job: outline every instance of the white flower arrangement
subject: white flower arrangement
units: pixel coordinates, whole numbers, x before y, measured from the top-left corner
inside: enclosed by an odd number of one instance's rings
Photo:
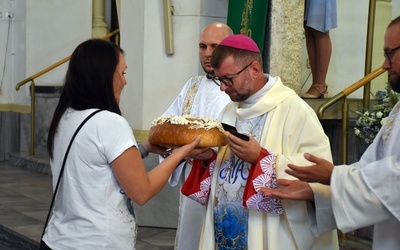
[[[356,114],[358,114],[358,118],[356,122],[355,131],[355,135],[360,138],[364,140],[367,144],[371,144],[379,130],[383,126],[387,119],[387,118],[393,107],[400,99],[400,95],[392,90],[389,85],[386,84],[385,91],[378,91],[373,96],[376,102],[372,111],[367,110],[363,112],[355,111]]]

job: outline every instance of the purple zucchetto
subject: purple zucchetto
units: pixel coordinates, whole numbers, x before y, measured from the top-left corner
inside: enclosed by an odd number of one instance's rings
[[[237,35],[232,35],[227,37],[220,42],[219,45],[222,46],[230,47],[247,51],[258,53],[260,53],[260,51],[257,45],[254,41],[254,40],[249,37],[245,35],[239,34],[235,34]]]

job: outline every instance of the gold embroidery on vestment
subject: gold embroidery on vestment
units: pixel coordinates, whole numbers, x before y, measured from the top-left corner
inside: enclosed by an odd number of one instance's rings
[[[384,129],[382,136],[383,147],[386,148],[387,143],[389,136],[394,124],[394,122],[397,116],[400,109],[400,102],[396,104],[392,111],[392,113],[390,117],[388,119],[385,124]]]
[[[204,77],[202,76],[197,76],[192,78],[191,79],[191,83],[185,95],[185,98],[183,104],[182,111],[182,115],[191,115],[191,110],[193,102],[198,90],[201,80]]]

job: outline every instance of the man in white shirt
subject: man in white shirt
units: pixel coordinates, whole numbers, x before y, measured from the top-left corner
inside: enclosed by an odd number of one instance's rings
[[[400,101],[394,107],[386,122],[377,135],[375,139],[362,156],[359,161],[351,165],[336,166],[325,160],[306,153],[305,158],[316,165],[306,167],[302,167],[291,164],[287,165],[292,169],[285,172],[296,177],[302,181],[277,180],[283,187],[276,189],[261,188],[265,195],[281,199],[308,200],[315,200],[315,211],[310,210],[311,214],[315,212],[316,216],[310,217],[315,232],[319,234],[336,227],[345,232],[368,226],[374,225],[373,249],[400,249],[400,201],[398,197],[400,190],[400,118],[399,114],[400,108]],[[396,17],[388,26],[384,38],[384,53],[385,59],[382,68],[388,71],[390,85],[393,90],[400,93],[400,17]],[[331,185],[331,200],[323,194],[313,189],[307,182],[316,182]]]
[[[218,22],[207,25],[201,32],[199,42],[199,53],[201,65],[206,75],[192,77],[185,85],[175,100],[162,116],[178,116],[187,115],[193,117],[208,118],[217,119],[221,111],[231,99],[225,93],[221,92],[219,88],[211,79],[214,75],[214,71],[210,64],[211,55],[215,47],[226,37],[233,34],[231,28],[223,23]],[[175,244],[175,249],[186,250],[197,249],[201,231],[204,211],[201,205],[182,195],[180,195],[179,219]],[[192,167],[192,163],[185,161],[179,165],[171,177],[169,182],[171,186],[175,186],[179,183],[182,184],[186,179]]]

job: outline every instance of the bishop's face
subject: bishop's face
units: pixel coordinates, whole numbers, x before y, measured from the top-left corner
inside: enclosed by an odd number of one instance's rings
[[[230,99],[235,102],[240,102],[244,101],[252,95],[253,91],[253,81],[248,72],[248,71],[253,63],[247,64],[240,63],[240,64],[235,63],[235,61],[231,55],[221,62],[221,65],[219,69],[215,69],[215,74],[220,80],[220,90],[224,92],[229,95]]]

